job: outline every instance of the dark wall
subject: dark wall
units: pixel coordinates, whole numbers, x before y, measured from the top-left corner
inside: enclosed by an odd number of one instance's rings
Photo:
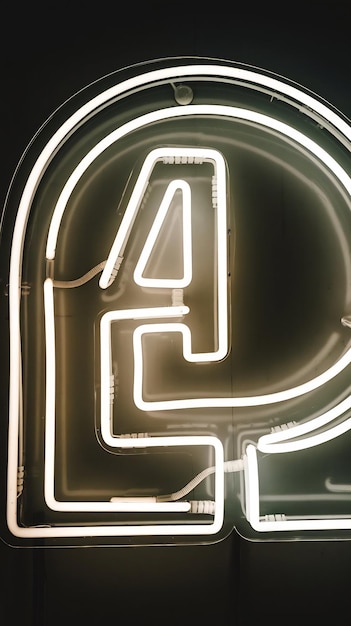
[[[118,3],[62,3],[2,9],[4,14],[0,47],[1,79],[1,151],[0,201],[2,205],[13,172],[27,144],[43,122],[61,103],[86,85],[106,74],[130,64],[161,57],[185,55],[224,58],[264,68],[292,79],[316,92],[351,118],[351,91],[349,79],[350,49],[349,29],[351,10],[348,0],[263,3],[256,9],[255,3],[219,2],[208,4],[197,2],[168,2],[150,1],[123,7]],[[348,575],[351,562],[351,542],[246,542],[233,531],[230,537],[211,546],[65,549],[13,549],[0,541],[1,590],[0,595],[0,622],[5,623],[22,623],[35,626],[82,623],[90,626],[97,623],[210,624],[250,626],[258,622],[264,624],[329,624],[347,621],[349,593]],[[7,421],[6,408],[1,413],[2,425]],[[5,408],[7,395],[3,389],[1,398]]]

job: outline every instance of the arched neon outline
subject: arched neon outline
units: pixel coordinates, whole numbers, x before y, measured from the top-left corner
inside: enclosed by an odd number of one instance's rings
[[[284,94],[318,113],[323,117],[349,140],[351,139],[351,129],[340,117],[319,101],[300,90],[276,79],[250,70],[214,65],[193,65],[162,69],[143,74],[123,82],[100,94],[85,105],[66,121],[53,136],[44,149],[35,164],[29,176],[20,202],[15,225],[11,252],[9,290],[10,312],[10,364],[9,427],[8,495],[7,516],[9,528],[15,531],[23,531],[17,526],[16,515],[16,494],[18,442],[20,391],[20,324],[19,316],[20,300],[21,265],[24,235],[32,200],[41,177],[52,157],[61,143],[83,119],[102,106],[107,106],[108,102],[132,89],[159,80],[175,79],[181,76],[191,76],[195,73],[206,76],[215,76],[232,79],[263,86]],[[80,536],[83,529],[78,527],[74,529],[32,529],[34,536]],[[89,529],[91,534],[101,534],[101,529]],[[115,527],[111,533],[115,535]]]
[[[156,111],[137,118],[111,133],[101,141],[85,156],[69,178],[56,205],[50,225],[46,252],[48,259],[54,258],[57,236],[61,219],[70,196],[83,173],[100,154],[115,141],[126,134],[153,122],[182,116],[209,115],[222,116],[252,122],[276,131],[303,146],[329,168],[351,196],[351,180],[346,172],[326,151],[313,141],[297,130],[279,121],[251,110],[243,109],[236,107],[213,105],[190,105]],[[145,402],[142,398],[142,393],[137,394],[138,401],[137,406],[143,410],[158,410],[211,407],[238,407],[259,406],[281,402],[298,397],[316,389],[332,379],[351,363],[351,347],[343,356],[332,366],[316,377],[300,385],[283,391],[255,396],[228,398],[198,398],[183,400],[152,402]],[[129,234],[137,208],[137,200],[141,197],[145,184],[144,175],[139,180],[133,193],[133,201],[129,205],[114,242],[112,251],[109,256],[110,261],[100,280],[100,287],[107,288],[113,264],[112,260],[118,257],[117,251],[121,250]]]
[[[50,225],[46,249],[46,257],[50,260],[54,259],[58,233],[61,221],[69,199],[74,189],[82,176],[97,157],[113,144],[130,133],[143,127],[157,122],[189,116],[211,116],[231,118],[254,123],[273,130],[303,146],[330,169],[349,193],[351,195],[351,183],[350,178],[343,168],[321,147],[302,133],[290,126],[266,115],[247,109],[223,105],[187,105],[157,110],[134,119],[115,130],[99,142],[84,157],[69,177],[61,193],[54,210]],[[120,229],[119,239],[124,241],[129,231],[123,229],[130,219],[127,214],[124,224]],[[108,283],[105,277],[112,268],[108,267],[100,284],[102,288],[107,287]],[[141,197],[142,189],[137,186],[135,190],[135,197]],[[117,248],[123,244],[114,242],[114,246]],[[132,202],[130,212],[135,211]],[[145,168],[150,165],[145,163]]]
[[[304,449],[318,445],[336,437],[342,434],[351,428],[351,417],[341,423],[334,426],[312,436],[305,436],[313,431],[321,428],[335,420],[351,409],[351,396],[348,396],[341,402],[319,416],[301,424],[292,425],[284,429],[261,436],[258,440],[257,445],[258,450],[265,453],[280,453],[291,452]],[[293,439],[303,437],[303,439]]]

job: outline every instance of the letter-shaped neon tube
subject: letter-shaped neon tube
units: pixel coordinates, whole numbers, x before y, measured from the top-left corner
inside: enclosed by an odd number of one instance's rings
[[[14,230],[10,262],[9,298],[10,306],[10,374],[7,518],[9,527],[15,536],[32,537],[78,537],[87,534],[87,527],[23,528],[17,524],[17,502],[18,428],[19,405],[21,401],[20,378],[21,363],[20,358],[21,349],[20,320],[20,289],[22,254],[27,222],[33,198],[45,170],[61,144],[86,119],[111,102],[137,88],[151,86],[161,81],[182,77],[232,80],[255,89],[255,85],[292,99],[291,104],[304,105],[307,116],[315,112],[325,120],[325,125],[337,138],[339,134],[351,142],[351,128],[343,119],[318,100],[298,88],[266,75],[240,68],[217,65],[196,64],[188,66],[165,68],[134,77],[116,85],[95,97],[68,119],[52,137],[38,158],[28,178],[19,206]],[[325,163],[350,193],[349,178],[339,165],[318,146],[293,129],[286,132],[287,126],[271,121],[268,126],[302,144]],[[62,197],[52,220],[47,246],[47,259],[54,258],[58,230],[71,190],[66,188],[66,199]],[[136,527],[127,531],[121,527],[110,526],[106,527],[94,526],[88,529],[91,536],[127,534],[154,534],[155,530],[153,526]],[[240,113],[230,107],[217,108],[210,106],[207,110],[194,107],[173,108],[173,115],[222,114],[230,117],[240,117]],[[307,392],[311,387],[300,386],[292,390],[292,395],[271,394],[255,397],[253,402],[258,404],[276,402]],[[327,371],[327,377],[317,377],[312,389],[329,380],[351,361],[349,350],[338,367]],[[76,182],[71,178],[72,190],[89,163],[88,159],[82,162],[80,171],[76,171]],[[142,118],[142,124],[168,118],[167,114],[163,117],[157,114]],[[263,125],[268,118],[254,114],[250,119],[250,114],[244,118]],[[248,473],[253,468],[255,451],[248,448]],[[331,527],[349,528],[347,520],[332,520]],[[133,122],[123,128],[124,135],[140,127]],[[169,534],[169,527],[159,527],[158,534]],[[253,502],[250,510],[254,512],[250,519],[255,523],[256,510]],[[46,283],[45,292],[50,292],[50,284]],[[49,391],[46,404],[51,403]],[[53,331],[47,328],[48,338]]]
[[[189,512],[190,506],[188,502],[175,502],[163,503],[135,498],[134,502],[129,498],[118,500],[114,499],[104,502],[63,502],[56,499],[54,494],[55,438],[55,352],[54,348],[55,338],[53,292],[53,280],[48,278],[44,284],[46,336],[46,351],[48,356],[46,366],[46,413],[45,446],[45,474],[44,479],[45,499],[48,506],[56,511],[104,512],[108,511],[123,512]],[[167,533],[162,525],[156,524],[146,529],[144,534],[136,525],[116,527],[115,532],[111,532],[111,527],[101,527],[99,532],[94,527],[92,535],[157,534],[160,528],[160,534],[208,534],[217,533],[223,523],[223,493],[224,485],[223,481],[224,471],[223,466],[224,460],[222,443],[215,437],[199,436],[159,437],[128,438],[118,439],[118,445],[122,448],[140,448],[172,446],[209,446],[214,447],[217,466],[216,479],[216,510],[213,522],[200,525],[196,524],[188,529],[188,524],[176,525],[171,524],[166,525]],[[187,307],[163,307],[150,310],[142,310],[138,309],[111,313],[120,313],[120,319],[134,319],[143,314],[168,317],[183,312]],[[32,529],[24,529],[16,536],[41,536]],[[52,536],[50,532],[45,529],[44,535]],[[67,528],[67,535],[57,536],[71,536],[71,532]]]
[[[191,225],[191,192],[189,184],[185,181],[181,180],[174,180],[169,184],[154,222],[152,226],[134,272],[134,281],[141,286],[147,287],[170,288],[183,288],[189,285],[192,279],[192,238],[191,234],[192,230]],[[178,189],[182,191],[183,209],[183,263],[184,269],[182,278],[178,279],[157,279],[145,278],[143,274],[163,222],[175,193]]]
[[[156,111],[136,119],[113,132],[90,151],[69,178],[57,203],[51,223],[47,244],[47,258],[54,258],[58,230],[68,199],[81,176],[98,155],[113,143],[126,134],[152,122],[186,116],[207,115],[222,116],[256,123],[261,126],[271,129],[303,146],[329,169],[351,196],[351,179],[343,168],[321,147],[302,133],[280,121],[254,111],[235,107],[215,105],[191,105]],[[158,410],[211,407],[234,407],[261,406],[285,401],[304,395],[318,388],[334,378],[351,363],[351,349],[348,349],[336,363],[318,376],[300,385],[274,393],[252,396],[225,398],[196,398],[185,400],[159,402],[149,403],[149,409],[154,411]],[[148,155],[117,234],[100,280],[100,287],[107,288],[117,257],[122,253],[138,209],[138,204],[143,195],[147,183],[146,177],[156,159],[165,153],[163,148]],[[218,275],[220,279],[218,285],[218,314],[222,318],[228,314],[222,306],[226,298],[222,276],[226,273],[226,260],[223,254],[218,255]],[[225,203],[223,186],[218,183],[219,206]],[[208,158],[216,159],[217,151],[209,151]],[[222,211],[218,210],[218,219],[225,219]],[[219,245],[224,245],[224,238],[220,235]],[[217,159],[219,172],[222,167],[221,161]],[[218,231],[223,233],[223,224]],[[170,153],[174,153],[174,148],[170,148]]]
[[[255,445],[249,444],[246,448],[244,463],[245,463],[245,483],[246,505],[246,516],[251,526],[258,532],[304,531],[313,530],[344,530],[351,529],[351,518],[344,518],[318,519],[314,518],[288,519],[283,516],[261,516],[259,504],[259,476],[257,458],[257,451]]]

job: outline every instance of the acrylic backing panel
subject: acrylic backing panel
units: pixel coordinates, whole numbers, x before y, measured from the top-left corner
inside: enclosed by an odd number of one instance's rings
[[[4,232],[13,234],[9,251],[9,425],[5,540],[16,545],[97,545],[211,543],[228,536],[234,527],[245,538],[259,540],[348,538],[351,527],[349,466],[350,412],[350,152],[351,130],[347,119],[307,89],[262,69],[214,59],[175,58],[153,61],[112,73],[81,91],[50,118],[27,151],[11,187],[4,216]]]

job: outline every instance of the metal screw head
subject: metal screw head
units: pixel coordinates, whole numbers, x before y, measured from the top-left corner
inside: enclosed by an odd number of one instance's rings
[[[182,105],[186,105],[191,103],[194,95],[192,90],[189,86],[185,85],[180,85],[175,87],[174,94],[175,99],[178,104]]]

